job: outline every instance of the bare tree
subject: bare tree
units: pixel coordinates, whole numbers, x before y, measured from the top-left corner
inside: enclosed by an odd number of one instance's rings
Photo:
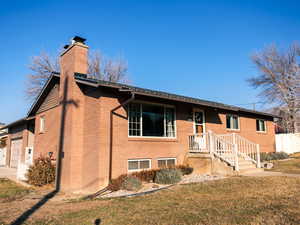
[[[29,68],[31,72],[27,77],[27,81],[25,93],[27,98],[31,100],[35,99],[36,97],[40,92],[44,84],[45,84],[52,72],[59,72],[59,65],[58,58],[51,58],[48,54],[43,52],[38,56],[36,56],[32,57],[31,64],[30,62]]]
[[[31,73],[27,77],[27,83],[25,92],[27,99],[31,101],[35,99],[38,95],[46,82],[50,76],[54,72],[60,72],[59,57],[52,58],[46,53],[42,53],[39,55],[33,57],[29,66]],[[110,59],[105,57],[99,52],[95,52],[89,55],[88,64],[88,76],[91,78],[109,81],[113,82],[117,82],[128,83],[127,64],[121,57],[115,60]]]
[[[299,64],[300,48],[297,44],[293,44],[285,51],[279,51],[277,47],[273,45],[264,49],[260,52],[253,54],[251,58],[260,73],[261,74],[248,80],[248,81],[251,86],[255,88],[260,88],[261,91],[259,95],[265,102],[275,105],[276,107],[280,107],[281,111],[285,111],[285,117],[286,123],[284,123],[288,132],[295,132],[295,123],[296,115],[299,110],[300,90],[300,66]]]

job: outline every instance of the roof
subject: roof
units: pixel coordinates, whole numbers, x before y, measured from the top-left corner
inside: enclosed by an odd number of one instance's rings
[[[257,111],[226,104],[201,99],[179,95],[166,92],[148,89],[138,87],[125,84],[118,83],[101,80],[90,78],[85,74],[75,73],[75,78],[78,83],[89,85],[96,87],[108,87],[120,89],[124,90],[125,89],[134,93],[140,95],[155,97],[170,100],[188,103],[222,109],[238,112],[243,112],[253,114],[266,116],[275,118],[280,116],[269,113]]]
[[[8,128],[14,126],[20,125],[26,122],[27,120],[27,118],[25,117],[20,119],[19,119],[15,121],[0,128],[0,130],[3,130]]]
[[[280,116],[274,114],[252,110],[231,105],[229,105],[212,101],[209,101],[197,98],[189,97],[170,93],[166,92],[137,87],[135,86],[113,82],[96,79],[90,77],[86,74],[76,73],[74,75],[76,82],[85,85],[96,87],[105,87],[114,88],[122,91],[126,90],[130,92],[133,92],[138,95],[154,97],[164,99],[175,101],[188,103],[215,108],[233,111],[238,112],[250,113],[250,114],[266,116],[275,118]],[[51,83],[59,81],[60,73],[54,72],[49,78],[43,88],[39,95],[36,99],[28,112],[27,117],[33,116],[34,113],[38,108],[47,94],[51,88]],[[5,127],[12,126],[10,124]]]

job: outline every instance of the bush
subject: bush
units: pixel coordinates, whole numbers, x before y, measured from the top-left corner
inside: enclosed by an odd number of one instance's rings
[[[132,176],[129,176],[125,178],[122,184],[122,189],[124,189],[130,191],[135,191],[139,190],[142,186],[142,182],[136,177]]]
[[[44,185],[53,183],[55,180],[55,167],[52,163],[50,158],[48,157],[39,157],[39,158],[35,160],[33,165],[29,167],[28,171],[26,175],[29,184],[36,186],[42,186]]]
[[[192,173],[193,172],[193,168],[188,165],[177,165],[175,168],[180,170],[183,176],[184,175],[188,175]]]
[[[261,152],[260,155],[260,160],[261,162],[265,161],[278,160],[285,159],[289,158],[289,155],[287,153],[283,152],[269,153]]]
[[[160,171],[156,172],[155,181],[155,183],[162,184],[173,184],[177,183],[181,180],[182,174],[180,170],[172,168],[167,168],[169,169],[161,169]]]
[[[127,177],[127,174],[122,174],[124,175],[120,175],[118,178],[112,179],[108,186],[108,189],[112,191],[117,191],[121,189],[122,185]]]
[[[138,178],[142,181],[147,182],[153,182],[155,178],[156,172],[160,170],[158,169],[154,169],[150,170],[145,170],[137,172],[132,173],[131,176],[137,177]]]

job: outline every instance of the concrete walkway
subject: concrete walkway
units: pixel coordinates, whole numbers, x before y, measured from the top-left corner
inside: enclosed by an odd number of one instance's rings
[[[275,176],[279,176],[294,177],[300,178],[300,174],[291,174],[279,172],[267,171],[261,171],[263,172],[251,173],[244,174],[241,176],[249,176],[260,177]]]
[[[10,178],[8,179],[16,180],[17,170],[18,169],[5,167],[0,167],[0,178]]]

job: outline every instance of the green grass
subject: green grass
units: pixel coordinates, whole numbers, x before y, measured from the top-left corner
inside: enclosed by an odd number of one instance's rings
[[[30,224],[66,224],[70,225],[85,224],[94,224],[95,219],[101,219],[101,224],[110,225],[169,225],[226,224],[299,224],[300,218],[300,178],[280,177],[235,177],[222,180],[204,183],[176,186],[171,189],[162,191],[142,197],[124,198],[109,200],[94,200],[97,204],[92,208],[69,212],[66,210],[61,210],[59,215],[48,215],[46,220],[30,221]],[[83,201],[76,203],[65,203],[72,207],[77,206],[74,204],[84,204],[88,202]]]
[[[289,160],[285,160],[273,161],[274,165],[274,167],[268,171],[273,171],[286,173],[295,174],[300,174],[300,158],[292,158]]]
[[[7,179],[1,179],[0,177],[0,202],[11,201],[18,199],[22,197],[30,192],[30,189],[23,187],[19,185],[14,182]]]

